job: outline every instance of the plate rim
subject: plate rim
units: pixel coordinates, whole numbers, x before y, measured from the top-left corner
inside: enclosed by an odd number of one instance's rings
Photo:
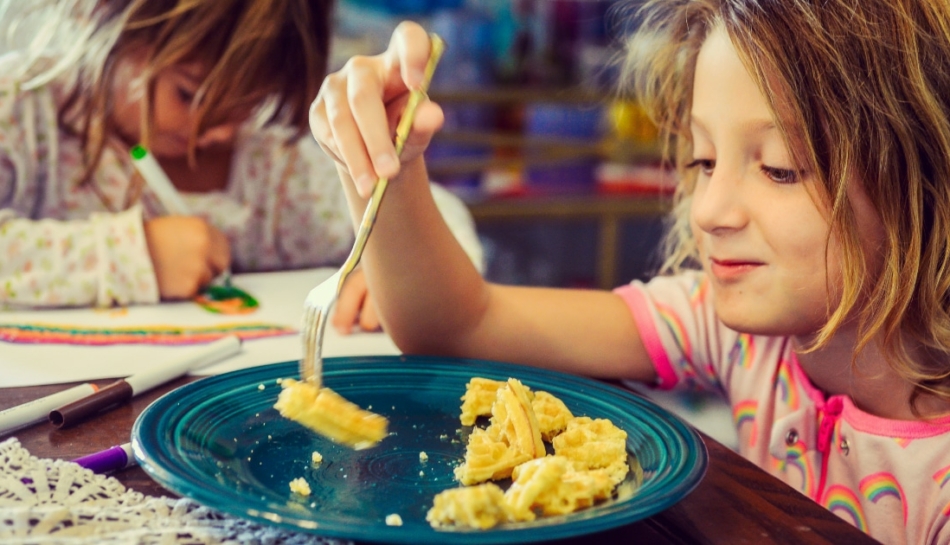
[[[662,423],[690,446],[697,447],[693,454],[695,461],[685,472],[685,478],[672,493],[665,494],[649,507],[626,516],[622,511],[555,525],[485,530],[434,530],[422,536],[418,532],[406,533],[402,527],[372,525],[336,528],[282,512],[270,513],[220,500],[220,485],[194,491],[195,485],[173,471],[175,463],[163,465],[159,453],[149,453],[142,439],[152,432],[157,445],[161,443],[160,429],[149,430],[148,422],[160,420],[165,406],[187,400],[189,396],[216,383],[229,381],[244,375],[254,376],[285,367],[292,371],[274,376],[295,376],[299,361],[293,360],[261,365],[203,377],[168,392],[151,403],[137,416],[132,429],[132,450],[137,462],[150,477],[169,490],[206,506],[240,518],[293,531],[360,541],[399,543],[471,543],[488,544],[517,542],[535,542],[576,537],[605,531],[641,521],[669,508],[688,496],[704,480],[709,464],[708,450],[699,432],[681,418],[641,395],[607,382],[587,377],[540,368],[489,360],[435,356],[400,355],[344,356],[324,359],[324,372],[326,376],[343,375],[369,363],[390,366],[394,363],[427,365],[444,364],[478,367],[488,373],[514,376],[529,382],[550,377],[555,382],[575,382],[603,390],[654,413]],[[557,528],[556,536],[538,530]]]

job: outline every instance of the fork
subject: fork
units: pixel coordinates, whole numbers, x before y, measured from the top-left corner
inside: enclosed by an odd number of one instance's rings
[[[300,379],[320,388],[322,379],[322,346],[327,322],[332,308],[335,303],[348,276],[359,262],[371,231],[375,223],[379,206],[389,181],[387,178],[379,178],[368,201],[351,251],[341,268],[330,277],[311,290],[305,300],[302,327],[303,356],[299,364]],[[412,90],[396,130],[395,149],[397,156],[401,154],[413,122],[418,105],[427,98],[427,90],[436,66],[444,50],[444,41],[433,32],[430,36],[430,53],[419,88]]]

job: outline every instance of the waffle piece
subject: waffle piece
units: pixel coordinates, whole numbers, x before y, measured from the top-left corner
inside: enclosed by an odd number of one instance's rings
[[[545,448],[541,435],[539,423],[532,406],[527,388],[517,379],[509,379],[506,386],[498,390],[496,400],[492,407],[492,415],[489,426],[486,431],[494,439],[503,441],[519,453],[527,455],[529,460],[546,455]]]
[[[387,435],[387,419],[374,413],[367,411],[348,401],[329,388],[317,388],[312,384],[291,379],[285,379],[281,382],[282,390],[274,407],[284,416],[338,443],[360,450],[373,446]]]
[[[549,442],[566,428],[568,422],[575,417],[563,402],[558,398],[548,392],[536,391],[532,402],[532,406],[538,421],[542,439]]]
[[[571,460],[576,470],[605,469],[611,478],[613,485],[619,484],[626,476],[628,472],[626,442],[627,434],[606,419],[592,419],[588,417],[577,417],[568,422],[566,430],[555,437],[552,442],[556,454],[564,456]]]
[[[432,527],[455,526],[463,526],[481,529],[489,529],[501,523],[508,522],[513,520],[504,499],[504,494],[500,488],[492,482],[476,486],[451,489],[442,492],[435,496],[432,507],[426,515],[426,519]]]
[[[555,455],[532,460],[517,467],[512,473],[513,483],[505,494],[505,498],[514,517],[522,521],[534,520],[538,513],[547,516],[567,514],[593,505],[595,501],[608,498],[612,495],[614,486],[610,475],[604,469],[584,471],[574,470],[572,461],[562,456]]]
[[[512,475],[513,482],[504,495],[511,512],[515,519],[519,521],[530,521],[535,519],[536,515],[533,509],[538,503],[538,498],[547,495],[559,488],[560,482],[564,474],[574,469],[572,463],[564,457],[547,456],[523,463],[514,469]]]
[[[506,385],[506,382],[493,380],[479,377],[475,377],[470,380],[466,386],[466,393],[461,397],[462,402],[460,419],[463,426],[471,426],[475,424],[476,419],[480,416],[489,416],[498,390]]]
[[[584,471],[568,471],[562,476],[562,480],[557,487],[542,494],[535,501],[535,506],[545,516],[561,515],[571,513],[592,506],[596,501],[609,498],[612,494],[614,489],[613,477],[604,469]]]
[[[507,383],[496,391],[496,399],[492,406],[490,426],[485,430],[475,428],[469,437],[464,462],[455,469],[455,478],[465,486],[491,480],[507,478],[515,466],[532,459],[545,455],[545,449],[541,437],[539,426],[530,403],[527,390],[517,379],[509,379]]]
[[[508,444],[501,440],[494,439],[486,430],[475,428],[470,435],[465,454],[464,462],[453,470],[455,477],[462,485],[471,485],[491,480],[497,480],[509,477],[513,469],[520,464],[531,459],[529,455],[510,448]]]

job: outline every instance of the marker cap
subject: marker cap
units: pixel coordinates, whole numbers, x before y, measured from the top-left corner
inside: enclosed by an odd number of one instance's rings
[[[49,420],[56,428],[64,428],[72,426],[108,407],[131,399],[133,395],[133,389],[126,381],[120,380],[101,389],[97,392],[79,400],[49,412]]]

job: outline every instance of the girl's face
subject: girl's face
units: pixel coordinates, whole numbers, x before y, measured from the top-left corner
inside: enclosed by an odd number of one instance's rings
[[[154,99],[152,106],[150,150],[155,156],[170,158],[184,158],[188,151],[188,140],[198,116],[192,107],[193,98],[208,72],[203,63],[193,62],[174,65],[156,75]],[[114,108],[113,121],[121,138],[130,146],[142,142],[141,110],[145,93],[144,81],[140,78],[145,62],[144,56],[134,53],[126,56],[119,61],[113,85]],[[207,129],[198,135],[197,146],[198,150],[214,146],[228,147],[232,145],[243,118]]]
[[[827,205],[818,205],[814,175],[795,165],[761,91],[743,65],[726,32],[720,27],[710,33],[698,55],[695,73],[691,125],[697,180],[690,211],[691,228],[698,244],[702,264],[711,281],[714,304],[718,316],[727,326],[742,332],[773,335],[810,335],[821,328],[839,299],[842,279],[839,242],[830,233]],[[885,236],[880,222],[860,184],[852,183],[848,189],[865,254],[874,257]],[[881,265],[876,261],[868,264],[871,274]]]

